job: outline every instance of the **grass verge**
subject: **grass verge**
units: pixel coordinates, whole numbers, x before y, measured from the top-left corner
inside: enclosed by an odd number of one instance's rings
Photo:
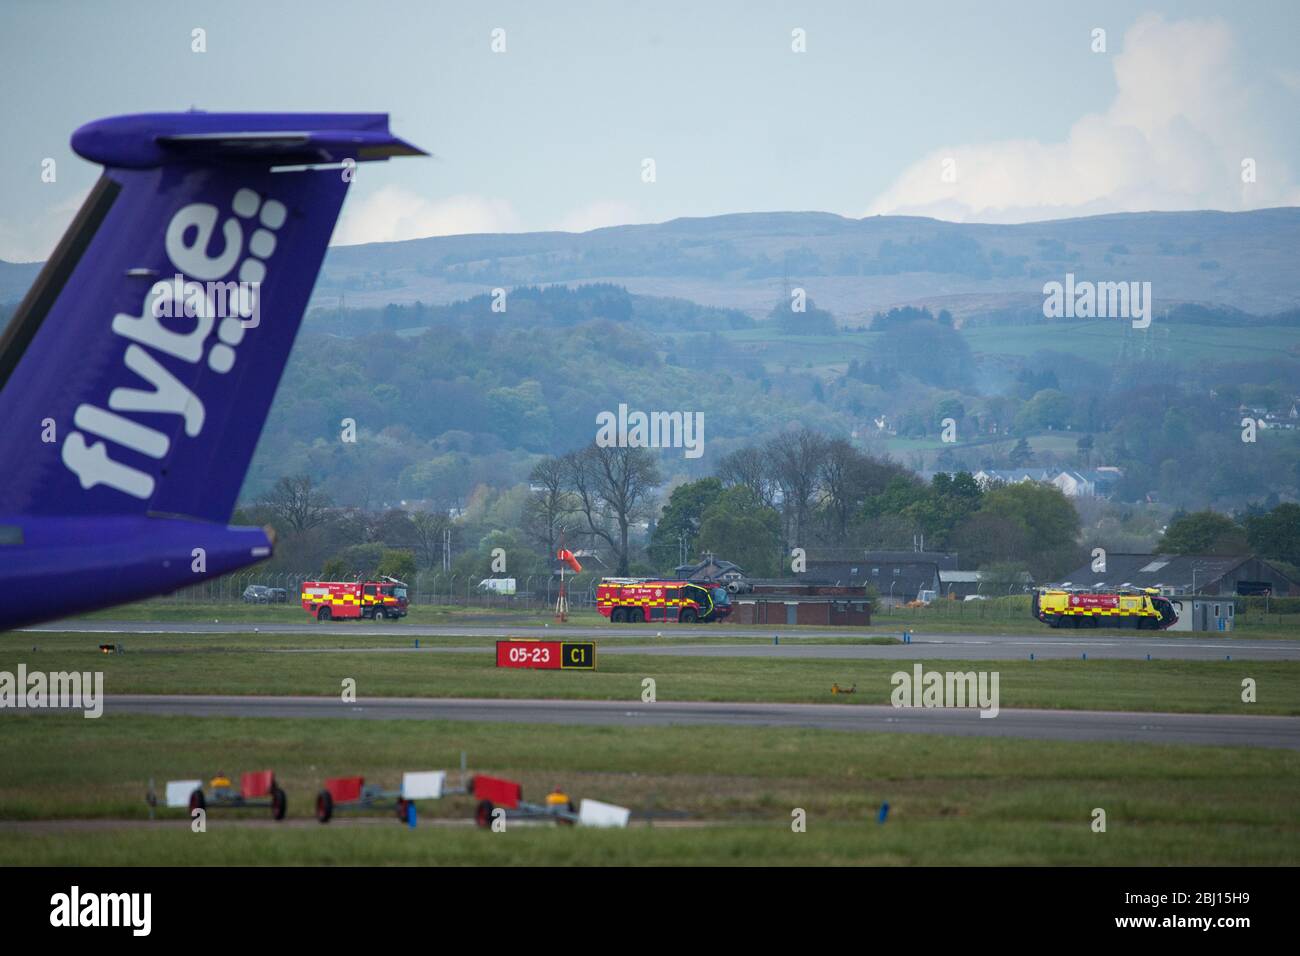
[[[246,634],[226,646],[226,634],[187,638],[187,648],[161,638],[133,638],[122,655],[101,655],[94,635],[40,635],[39,650],[0,643],[0,670],[15,673],[20,662],[30,671],[103,671],[106,694],[236,694],[336,696],[346,678],[355,680],[358,697],[383,696],[640,700],[644,678],[654,678],[660,700],[889,704],[893,673],[913,669],[905,646],[898,647],[895,659],[826,659],[602,654],[595,673],[497,669],[489,652],[447,651],[297,653],[288,651],[301,637],[262,635],[264,648],[248,647]],[[998,672],[1001,707],[1240,714],[1300,715],[1300,662],[1152,660],[924,661],[926,671]],[[1248,677],[1257,683],[1257,703],[1242,703],[1242,682]],[[856,693],[831,695],[832,684],[856,688]]]
[[[213,811],[204,835],[185,829],[183,810],[162,813],[183,823],[113,829],[24,829],[0,822],[0,865],[281,864],[1065,864],[1120,865],[1295,864],[1300,858],[1300,757],[1288,751],[843,733],[775,728],[683,727],[656,728],[562,727],[410,721],[317,722],[291,719],[175,718],[109,714],[97,721],[46,714],[6,718],[0,753],[0,820],[13,821],[83,818],[144,819],[146,782],[272,767],[288,795],[290,823],[240,828],[232,820],[268,818],[266,810]],[[601,832],[517,826],[499,834],[436,826],[360,825],[346,818],[325,828],[309,822],[313,796],[325,776],[359,774],[393,786],[403,770],[457,767],[464,750],[472,770],[519,779],[530,797],[563,783],[570,793],[726,825]],[[469,798],[453,797],[421,805],[422,819],[469,817]],[[795,807],[807,811],[807,833],[792,833],[789,820]],[[1092,811],[1100,806],[1107,813],[1107,832],[1091,832]],[[876,809],[886,800],[892,805],[887,825],[875,824]]]

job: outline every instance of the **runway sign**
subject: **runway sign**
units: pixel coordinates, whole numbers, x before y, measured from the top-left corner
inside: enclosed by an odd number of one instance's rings
[[[497,667],[537,669],[596,670],[596,646],[594,642],[567,642],[524,639],[497,641]]]

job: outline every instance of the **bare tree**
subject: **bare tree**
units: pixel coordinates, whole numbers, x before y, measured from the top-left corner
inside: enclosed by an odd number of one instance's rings
[[[410,522],[413,529],[414,544],[417,559],[422,567],[434,567],[440,563],[443,551],[445,533],[452,523],[448,515],[442,513],[426,511],[420,511],[410,514]]]
[[[718,465],[717,476],[726,487],[747,486],[766,507],[775,507],[777,484],[772,475],[770,459],[760,448],[751,446],[739,449],[723,457]]]
[[[530,473],[529,480],[533,490],[523,510],[523,526],[526,534],[545,548],[548,558],[555,558],[560,536],[573,525],[578,505],[574,495],[569,489],[569,469],[563,459],[551,457],[543,460]]]
[[[820,477],[828,442],[822,435],[807,428],[794,432],[787,432],[776,436],[767,442],[764,449],[771,463],[772,473],[781,489],[783,498],[783,516],[788,546],[806,546],[804,539],[809,531],[808,518],[820,485]]]
[[[848,536],[848,530],[861,497],[863,455],[844,438],[835,438],[827,443],[825,456],[820,467],[820,483],[824,493],[823,504],[829,536],[835,544],[842,544]]]
[[[662,481],[657,461],[649,450],[638,447],[602,447],[594,443],[583,450],[571,453],[563,459],[569,482],[575,491],[579,512],[585,522],[588,533],[607,542],[617,556],[617,574],[629,574],[629,528],[634,521],[649,515],[651,493]]]
[[[322,524],[327,520],[331,506],[330,499],[314,487],[310,475],[283,476],[259,502],[286,526],[300,533]]]

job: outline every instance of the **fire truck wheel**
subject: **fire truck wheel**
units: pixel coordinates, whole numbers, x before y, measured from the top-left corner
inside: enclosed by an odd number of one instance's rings
[[[333,808],[333,800],[332,795],[327,791],[323,790],[318,793],[316,804],[316,813],[318,821],[323,824],[328,822],[332,818]]]
[[[374,621],[382,623],[386,620],[387,616],[383,609],[376,608],[373,614]]]
[[[317,617],[317,622],[328,622],[331,618],[331,612],[329,607],[322,607],[318,610]]]
[[[202,810],[206,808],[205,799],[202,790],[196,789],[191,793],[189,801],[189,809],[192,815],[194,810]]]
[[[481,828],[490,828],[493,821],[492,815],[495,808],[492,802],[488,800],[483,800],[478,803],[475,813],[475,823]]]
[[[275,785],[271,792],[271,808],[273,819],[279,821],[284,818],[287,810],[287,801],[285,792],[279,787]]]
[[[688,608],[681,611],[679,619],[681,623],[691,624],[697,622],[697,614],[695,610],[690,608]]]
[[[616,607],[611,610],[610,619],[611,623],[622,623],[623,621],[624,609],[620,607]]]

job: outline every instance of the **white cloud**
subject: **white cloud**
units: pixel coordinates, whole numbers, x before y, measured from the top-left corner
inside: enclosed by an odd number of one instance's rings
[[[332,241],[337,245],[395,241],[432,236],[521,231],[521,224],[509,201],[470,195],[459,195],[429,200],[401,187],[385,186],[362,198],[354,197],[346,204]]]
[[[866,215],[889,214],[924,215],[959,221],[1013,222],[1110,212],[1207,208],[1232,210],[1300,204],[1300,192],[1265,115],[1255,105],[1254,74],[1237,61],[1231,31],[1220,19],[1168,21],[1152,14],[1139,19],[1125,35],[1121,52],[1113,54],[1116,96],[1105,113],[1084,115],[1074,123],[1063,143],[1017,140],[939,148],[910,167],[868,207]],[[1247,157],[1257,161],[1257,182],[1241,183],[1241,163]],[[943,182],[944,160],[955,159],[956,182]]]

